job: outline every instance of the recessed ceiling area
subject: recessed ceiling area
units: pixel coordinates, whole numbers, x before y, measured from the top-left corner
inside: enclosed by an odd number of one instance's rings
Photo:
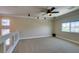
[[[47,13],[46,15],[46,10],[52,8],[53,6],[0,6],[0,15],[5,16],[10,16],[23,17],[39,17],[37,16],[41,17],[55,17],[68,13],[76,10],[79,9],[79,7],[77,6],[54,6],[56,8],[52,11],[59,11],[59,13],[55,13],[51,14],[51,16],[49,16]],[[27,15],[30,14],[30,16]]]

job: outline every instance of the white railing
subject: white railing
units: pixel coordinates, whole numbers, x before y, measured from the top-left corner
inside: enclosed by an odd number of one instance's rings
[[[0,37],[0,44],[4,45],[3,46],[3,52],[5,53],[9,53],[13,52],[13,51],[20,39],[19,37],[19,33],[18,32],[14,32],[9,34],[8,34]]]

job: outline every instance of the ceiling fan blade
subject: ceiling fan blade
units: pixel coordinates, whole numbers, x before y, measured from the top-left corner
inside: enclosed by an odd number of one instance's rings
[[[51,13],[51,10],[52,12],[55,8],[56,7],[52,7],[52,8],[47,10],[47,13]]]
[[[55,8],[56,7],[53,7],[49,10],[53,11]]]
[[[52,11],[54,12],[50,12],[53,13],[59,13],[59,11]]]

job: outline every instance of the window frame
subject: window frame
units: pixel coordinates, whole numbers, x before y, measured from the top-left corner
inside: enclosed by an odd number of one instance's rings
[[[73,33],[75,32],[75,33],[79,33],[79,32],[76,32],[76,29],[75,27],[75,31]],[[73,23],[79,22],[79,21],[74,21]],[[75,24],[74,26],[76,26]],[[71,21],[71,23],[72,23],[72,22]],[[71,26],[71,25],[70,24],[70,26]],[[71,32],[72,32],[72,31],[71,30]]]
[[[2,36],[6,35],[10,33],[10,29],[6,29],[5,28],[1,29],[1,34]]]
[[[69,28],[69,31],[62,31],[62,24],[65,23],[71,23],[69,22],[65,22],[61,23],[61,31],[64,32],[70,32],[70,30]],[[68,27],[70,28],[70,26]]]
[[[62,30],[62,24],[65,23],[69,23],[67,22],[62,22],[61,25],[61,32],[72,33],[78,33],[79,35],[79,32],[72,32],[71,29],[71,24],[72,22],[76,23],[74,22],[79,22],[79,20],[75,21],[69,21],[70,25],[70,31],[69,32],[63,31]]]
[[[1,26],[6,26],[4,27],[10,26],[10,20],[8,19],[3,18],[1,21]]]

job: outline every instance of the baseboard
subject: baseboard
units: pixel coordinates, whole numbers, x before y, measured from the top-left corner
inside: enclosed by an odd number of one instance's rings
[[[21,40],[24,39],[29,39],[38,38],[45,37],[49,37],[53,35],[48,35],[46,36],[39,36],[27,37],[21,38]]]
[[[79,44],[79,42],[77,41],[66,38],[65,38],[61,36],[57,35],[56,37],[62,39],[69,41],[76,44]]]

